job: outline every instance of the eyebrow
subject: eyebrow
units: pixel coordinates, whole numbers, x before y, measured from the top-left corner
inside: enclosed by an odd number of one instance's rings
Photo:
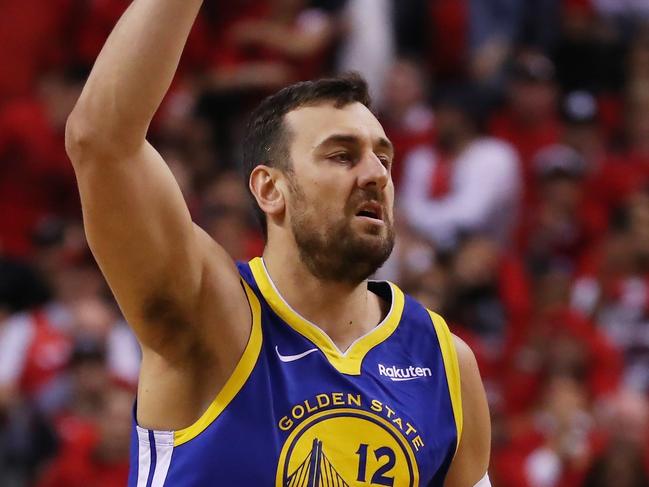
[[[333,134],[317,144],[316,148],[321,147],[328,144],[337,143],[348,144],[359,143],[360,139],[358,136],[347,134]],[[375,145],[382,149],[389,151],[390,153],[394,153],[394,149],[393,145],[387,138],[383,137],[379,137],[374,141]]]

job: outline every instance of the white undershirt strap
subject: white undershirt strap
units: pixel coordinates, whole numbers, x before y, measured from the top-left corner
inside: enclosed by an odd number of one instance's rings
[[[488,475],[488,473],[485,473],[484,477],[476,484],[475,485],[474,487],[491,487],[491,484]]]

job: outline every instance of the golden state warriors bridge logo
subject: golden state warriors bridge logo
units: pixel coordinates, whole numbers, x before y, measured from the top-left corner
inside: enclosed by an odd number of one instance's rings
[[[285,431],[292,430],[285,442],[280,455],[276,477],[276,487],[309,487],[348,486],[352,487],[385,486],[418,486],[419,472],[414,452],[423,447],[423,442],[415,427],[398,416],[395,411],[377,400],[372,400],[365,404],[360,394],[331,393],[318,395],[315,399],[294,406],[290,415],[281,419],[279,427]]]

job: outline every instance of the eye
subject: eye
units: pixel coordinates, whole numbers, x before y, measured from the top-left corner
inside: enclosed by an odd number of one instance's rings
[[[353,161],[352,155],[348,152],[340,152],[327,156],[330,160],[341,163],[349,163]]]
[[[381,163],[388,169],[390,169],[392,165],[392,158],[386,155],[382,154],[378,154],[377,156]]]

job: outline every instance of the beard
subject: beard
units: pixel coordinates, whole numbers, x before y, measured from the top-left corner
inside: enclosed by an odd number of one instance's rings
[[[326,281],[342,282],[356,285],[365,280],[373,274],[382,266],[391,253],[394,246],[395,235],[392,221],[385,208],[383,214],[385,228],[376,226],[367,231],[369,235],[363,235],[353,229],[351,224],[354,210],[365,202],[372,200],[382,202],[381,194],[376,190],[359,190],[350,197],[346,215],[330,224],[308,202],[302,189],[293,181],[291,185],[293,198],[291,226],[301,259],[313,276]],[[385,231],[385,236],[380,235]]]

